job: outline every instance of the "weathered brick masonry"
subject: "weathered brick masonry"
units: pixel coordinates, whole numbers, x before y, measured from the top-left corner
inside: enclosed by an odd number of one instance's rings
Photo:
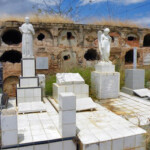
[[[97,38],[97,34],[98,30],[103,30],[106,26],[94,25],[70,24],[66,24],[38,23],[33,23],[36,33],[34,39],[34,53],[36,57],[48,57],[49,63],[49,70],[38,70],[37,73],[46,73],[44,74],[52,73],[67,69],[76,65],[83,66],[93,66],[100,58],[100,54],[98,49]],[[133,52],[133,47],[138,47],[138,65],[141,66],[150,64],[150,29],[142,28],[118,27],[108,26],[111,30],[110,36],[112,37],[111,54],[111,60],[114,61],[117,59],[121,60],[122,64],[128,67],[132,65],[133,59],[132,60]],[[18,77],[21,73],[21,65],[20,61],[21,47],[21,34],[18,29],[22,22],[9,21],[1,23],[0,28],[0,35],[1,39],[0,44],[0,51],[1,61],[6,61],[3,62],[4,70],[4,91],[8,93],[11,96],[15,96],[15,86],[18,81]]]

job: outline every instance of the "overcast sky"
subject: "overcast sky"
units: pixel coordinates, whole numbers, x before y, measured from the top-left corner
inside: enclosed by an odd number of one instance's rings
[[[96,18],[100,19],[101,18],[106,18],[110,17],[113,18],[117,18],[125,20],[131,20],[135,22],[142,24],[146,25],[144,24],[150,25],[150,0],[103,0],[76,0],[77,3],[81,3],[80,4],[83,9],[81,16],[86,17],[89,19]],[[37,3],[41,4],[42,6],[43,0],[0,0],[0,16],[9,15],[27,15],[35,12],[35,9],[33,9],[33,6]],[[54,0],[46,0],[49,1],[49,5],[54,5]],[[68,4],[70,0],[67,0]]]

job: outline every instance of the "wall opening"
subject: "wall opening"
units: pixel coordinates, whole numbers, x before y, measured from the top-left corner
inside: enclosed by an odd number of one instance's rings
[[[41,40],[45,39],[45,35],[42,33],[40,33],[37,37],[38,40],[43,41]]]
[[[115,40],[114,36],[111,36],[112,40],[112,42],[113,44]]]
[[[5,32],[4,33],[2,36],[2,40],[4,43],[9,45],[18,44],[22,42],[22,36],[21,32],[13,29],[9,29],[11,30],[8,30]]]
[[[16,63],[20,63],[21,62],[22,54],[22,53],[16,50],[9,50],[11,51],[6,51],[1,55],[0,60],[2,62],[7,62]]]
[[[91,49],[87,50],[87,51],[84,56],[84,57],[87,61],[91,61],[98,60],[100,59],[99,55],[95,49]]]
[[[128,37],[128,41],[136,41],[138,39],[136,37],[130,36]]]
[[[63,59],[66,61],[70,59],[70,55],[66,55],[62,57],[64,58]]]
[[[70,40],[72,37],[72,33],[71,32],[67,32],[67,40]]]
[[[149,34],[144,37],[144,41],[143,46],[148,47],[150,46],[150,34]]]
[[[130,51],[126,52],[125,59],[125,64],[133,64],[133,50],[128,50]],[[137,55],[137,59],[140,57],[138,52]]]
[[[3,83],[4,91],[6,93],[10,96],[8,97],[16,97],[16,85],[18,84],[19,80],[17,76],[11,76],[7,78],[6,78]]]

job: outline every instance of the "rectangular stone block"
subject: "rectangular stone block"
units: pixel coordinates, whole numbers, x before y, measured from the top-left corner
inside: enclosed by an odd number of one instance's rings
[[[43,69],[48,69],[49,68],[48,65],[48,57],[37,57],[36,60],[36,69],[42,70]]]
[[[53,142],[55,143],[50,143],[49,146],[49,150],[63,150],[63,142]]]
[[[60,85],[64,85],[77,84],[83,84],[86,82],[84,80],[79,73],[57,73],[56,76],[56,83]]]
[[[95,65],[95,70],[98,72],[103,72],[105,73],[108,72],[106,73],[115,72],[115,65],[113,65],[109,63],[99,63]]]
[[[60,110],[64,110],[62,111],[69,110],[76,110],[76,96],[72,93],[60,93],[59,98],[59,104]]]
[[[28,88],[17,88],[17,103],[28,102],[37,102],[41,101],[42,98],[41,87],[35,87],[31,88],[32,87]]]
[[[22,76],[25,77],[34,77],[35,75],[35,59],[33,58],[23,58],[22,61]]]
[[[67,92],[71,92],[75,94],[77,98],[82,98],[89,97],[89,85],[85,84],[78,84],[64,85],[60,85],[56,83],[54,83],[53,86],[53,98],[58,101],[59,97],[59,94],[62,93]]]
[[[42,96],[45,96],[45,74],[37,74],[37,75],[39,78],[39,85],[42,89]]]
[[[110,73],[103,73],[95,71],[91,73],[93,74],[91,76],[92,86],[92,90],[94,91],[92,91],[98,99],[104,99],[113,98],[117,98],[119,96],[120,88],[120,73],[116,72]]]
[[[39,85],[39,78],[37,77],[20,77],[19,86],[23,88],[24,87],[38,87]]]
[[[63,138],[68,137],[72,137],[76,136],[76,124],[60,124],[59,127],[60,133]]]
[[[1,134],[2,138],[1,136],[2,143],[2,146],[5,146],[18,144],[18,134],[17,130],[11,130],[7,131],[2,131],[2,136]]]
[[[75,143],[71,140],[67,141],[63,141],[63,150],[76,150],[77,148],[76,143]]]
[[[67,124],[75,124],[76,122],[76,110],[64,111],[59,110],[59,120],[60,124],[64,124],[62,125]]]
[[[144,88],[145,80],[145,70],[141,69],[126,69],[125,72],[125,86],[126,88],[135,89],[142,89]]]
[[[9,110],[5,109],[3,109],[1,115],[1,130],[4,131],[13,130],[17,130],[18,126],[17,125],[17,117],[16,110],[14,109]]]

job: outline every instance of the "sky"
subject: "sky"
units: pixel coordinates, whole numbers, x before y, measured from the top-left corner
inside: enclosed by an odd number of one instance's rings
[[[145,26],[145,25],[149,25],[150,27],[150,0],[74,0],[75,2],[73,6],[77,6],[80,7],[79,15],[75,17],[78,18],[82,18],[80,22],[85,23],[93,20],[108,19],[114,19],[127,20],[131,20],[136,23],[138,23]],[[38,4],[41,6],[43,5],[43,0],[0,0],[0,18],[2,15],[2,17],[6,15],[27,15],[32,14],[36,12],[36,9],[32,7],[39,5]],[[45,0],[50,7],[55,7],[55,5],[54,1],[58,1],[56,0]],[[69,6],[72,0],[63,0],[65,1],[63,5],[65,6]]]

